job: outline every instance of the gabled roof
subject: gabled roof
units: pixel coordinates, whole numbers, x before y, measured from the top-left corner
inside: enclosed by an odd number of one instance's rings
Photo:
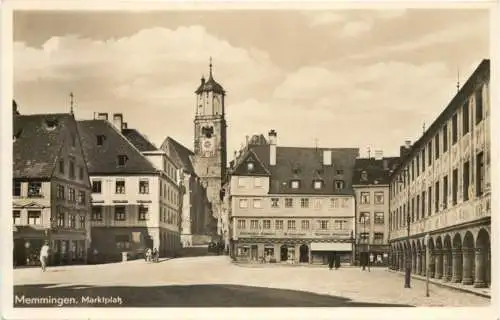
[[[162,144],[160,148],[168,153],[177,166],[183,168],[184,171],[194,175],[195,173],[194,167],[191,158],[194,154],[193,152],[171,137],[167,137]]]
[[[238,165],[233,171],[233,175],[244,176],[269,176],[270,174],[269,170],[265,166],[256,154],[250,149],[245,155],[244,157],[240,158],[242,161],[238,161]],[[252,167],[250,169],[249,165],[251,163]]]
[[[122,133],[138,150],[142,152],[149,151],[155,151],[159,149],[144,136],[138,131],[135,129],[130,129],[126,128],[128,129],[122,129]]]
[[[157,169],[153,165],[136,147],[109,122],[105,120],[84,120],[78,122],[79,130],[83,147],[87,161],[89,175],[104,174],[149,174],[156,173]],[[126,161],[124,166],[118,166],[118,155],[126,156]],[[103,145],[97,145],[97,138],[98,134],[104,136]]]
[[[69,114],[36,114],[32,115],[15,115],[13,118],[13,133],[14,137],[13,150],[13,178],[29,178],[48,179],[52,176],[57,159],[60,152],[65,130],[71,125],[76,125],[75,120],[73,116]]]
[[[353,175],[353,185],[362,185],[389,184],[391,179],[391,174],[396,170],[398,166],[400,161],[400,157],[386,157],[381,159],[369,158],[361,158],[356,160],[355,169]]]
[[[238,160],[236,165],[235,170],[239,169],[240,159],[247,157],[248,154],[254,153],[258,158],[270,174],[270,194],[323,194],[352,195],[352,174],[355,164],[355,160],[359,154],[359,149],[355,148],[316,148],[294,147],[277,147],[276,154],[276,166],[270,166],[270,145],[254,145],[249,147]],[[332,155],[332,165],[323,165],[323,150],[330,150]],[[335,187],[335,182],[340,180],[344,182],[344,189],[338,191]],[[300,180],[300,188],[296,189],[291,188],[291,180]],[[323,187],[320,189],[314,189],[314,182],[319,180],[323,182]],[[236,171],[232,171],[232,175],[239,175]]]

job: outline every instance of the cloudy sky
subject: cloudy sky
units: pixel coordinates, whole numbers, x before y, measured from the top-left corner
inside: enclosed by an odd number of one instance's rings
[[[14,12],[14,95],[22,113],[68,112],[69,108],[69,92],[73,91],[77,102],[76,115],[78,119],[91,119],[94,112],[121,112],[129,126],[138,129],[158,145],[169,135],[192,149],[195,91],[202,75],[207,75],[209,56],[213,57],[215,79],[227,90],[228,147],[230,156],[248,135],[277,130],[279,145],[296,146],[314,146],[316,138],[319,147],[359,147],[365,157],[367,148],[384,150],[384,155],[396,155],[404,140],[415,140],[421,135],[423,122],[429,125],[446,106],[456,92],[457,70],[463,83],[481,60],[489,57],[489,14],[486,10],[456,9],[394,9],[386,10],[300,11],[215,11],[107,12]]]

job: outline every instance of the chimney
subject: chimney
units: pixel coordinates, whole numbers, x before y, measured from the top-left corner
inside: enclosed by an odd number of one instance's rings
[[[114,114],[113,115],[113,123],[116,128],[121,131],[122,127],[123,119],[123,115],[120,113],[116,113]]]
[[[411,148],[411,141],[410,140],[406,140],[405,143],[405,147],[407,148]]]
[[[331,166],[332,164],[332,151],[330,150],[323,150],[323,165],[327,166]]]
[[[127,122],[123,122],[122,125],[122,129],[128,129],[128,125]]]
[[[270,147],[270,164],[271,166],[275,166],[276,164],[276,160],[277,138],[277,134],[275,130],[273,129],[274,130],[270,130],[268,134]]]
[[[384,170],[388,170],[389,169],[388,166],[388,161],[387,159],[383,159],[383,168]]]
[[[382,160],[383,158],[383,151],[381,150],[375,150],[375,160]]]
[[[98,115],[97,119],[102,120],[108,120],[108,114],[106,113],[98,113]]]

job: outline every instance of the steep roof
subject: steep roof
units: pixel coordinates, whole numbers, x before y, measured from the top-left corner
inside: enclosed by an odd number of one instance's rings
[[[146,159],[136,147],[109,122],[105,120],[84,120],[78,122],[83,148],[86,156],[89,174],[147,174],[156,173],[157,170],[150,161]],[[123,166],[118,166],[118,155],[126,156],[126,160]],[[102,145],[98,145],[97,136],[104,136]]]
[[[14,136],[13,151],[13,178],[30,178],[49,179],[52,175],[58,156],[60,152],[65,130],[70,126],[75,124],[73,116],[69,114],[36,114],[32,115],[15,115],[13,118],[13,131]]]
[[[135,129],[131,129],[127,128],[128,129],[122,129],[122,133],[138,150],[142,152],[149,151],[154,151],[158,150],[148,139]]]
[[[242,168],[246,162],[242,161],[251,151],[256,155],[270,175],[270,194],[326,194],[349,195],[353,195],[352,184],[352,174],[355,164],[355,160],[359,154],[359,149],[355,148],[316,148],[294,147],[277,147],[276,154],[276,166],[270,166],[270,145],[250,145],[238,160],[231,174],[236,175],[247,168]],[[323,151],[331,150],[332,158],[332,165],[323,165]],[[297,190],[291,187],[291,180],[300,180],[300,186]],[[338,191],[335,187],[335,181],[344,181],[344,188]],[[320,189],[314,189],[314,181],[318,180],[323,181],[323,187]]]
[[[356,159],[355,168],[353,175],[353,185],[364,185],[385,184],[389,184],[391,179],[391,174],[396,170],[398,166],[400,161],[400,157],[386,157],[381,159],[369,158],[364,158]]]
[[[167,137],[162,144],[160,148],[161,149],[167,152],[174,162],[186,172],[191,174],[195,174],[194,166],[190,158],[195,155],[193,152],[171,137]]]

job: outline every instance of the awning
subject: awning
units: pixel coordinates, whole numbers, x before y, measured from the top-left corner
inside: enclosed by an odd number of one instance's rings
[[[311,243],[311,251],[352,251],[352,244],[350,243]]]

